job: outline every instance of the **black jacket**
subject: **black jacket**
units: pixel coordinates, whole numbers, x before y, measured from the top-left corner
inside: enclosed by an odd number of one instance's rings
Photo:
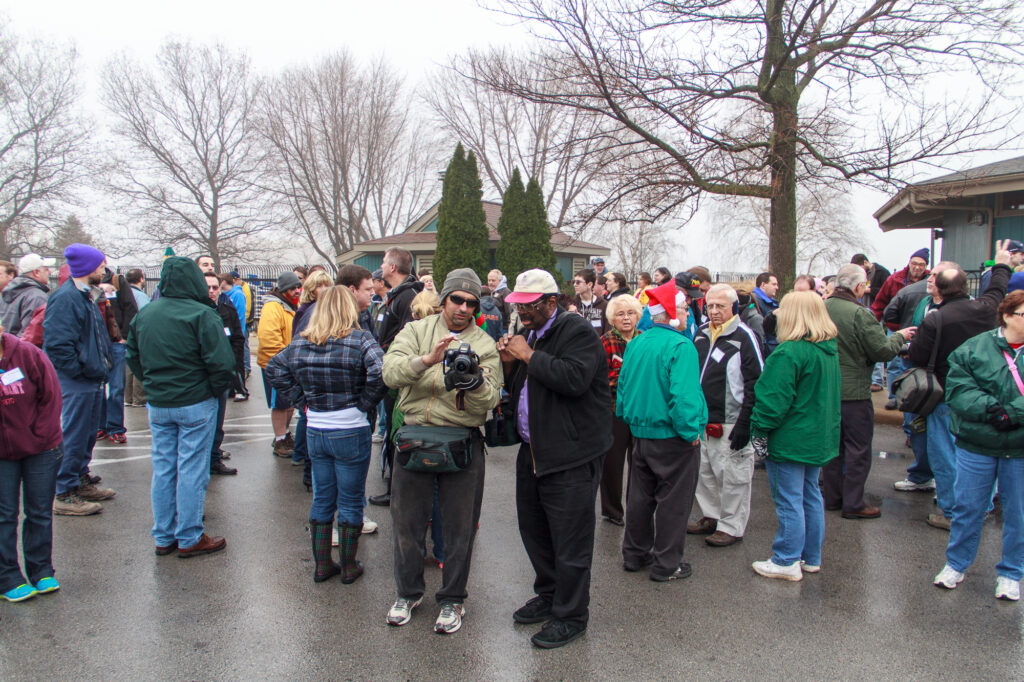
[[[216,310],[221,319],[235,358],[236,371],[244,371],[244,359],[245,337],[242,331],[238,312],[234,305],[225,294],[221,294],[218,299]]]
[[[949,369],[948,356],[967,340],[997,326],[996,312],[1005,295],[1011,272],[1009,266],[998,264],[993,267],[990,285],[976,301],[964,296],[944,300],[937,306],[936,311],[941,311],[941,334],[935,368],[936,376],[944,387]],[[931,313],[925,317],[911,343],[909,350],[909,359],[915,366],[926,367],[935,342],[936,332],[935,314]]]
[[[384,318],[380,326],[378,337],[381,347],[385,350],[405,325],[412,320],[411,301],[424,288],[424,284],[411,274],[406,279],[389,292],[385,305]]]
[[[701,326],[694,340],[700,365],[700,379],[708,410],[708,423],[748,423],[754,406],[754,386],[761,375],[763,364],[760,341],[755,332],[737,318],[731,329],[719,335],[712,347],[710,322]]]
[[[586,463],[605,454],[612,443],[611,421],[608,415],[608,406],[611,402],[606,354],[600,338],[588,321],[577,315],[558,308],[557,317],[545,335],[534,344],[534,352],[529,365],[516,360],[506,376],[506,385],[510,387],[510,403],[516,410],[524,383],[528,382],[529,421],[531,462],[520,462],[518,466],[527,466],[538,476],[560,472]],[[528,337],[528,332],[524,330],[521,334]]]
[[[885,282],[891,274],[885,267],[877,263],[873,263],[873,269],[869,279],[869,291],[862,299],[865,305],[870,308],[872,302],[876,293],[880,291]]]

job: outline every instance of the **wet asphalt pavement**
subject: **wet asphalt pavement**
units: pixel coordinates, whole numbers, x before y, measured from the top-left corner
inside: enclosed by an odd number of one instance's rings
[[[228,538],[225,552],[187,560],[154,556],[151,536],[149,435],[145,409],[127,408],[128,444],[97,447],[93,470],[118,493],[99,516],[81,518],[55,517],[54,562],[62,591],[20,604],[0,603],[0,679],[597,679],[1024,679],[1022,605],[993,599],[1001,529],[998,517],[986,523],[979,556],[961,587],[950,593],[932,586],[931,579],[942,568],[947,534],[924,524],[931,507],[931,495],[893,491],[907,464],[902,432],[890,425],[875,428],[876,455],[867,491],[883,504],[882,519],[856,521],[828,512],[822,572],[797,583],[767,580],[752,573],[751,561],[768,558],[776,524],[764,471],[755,472],[752,518],[743,542],[726,549],[708,548],[699,537],[689,536],[685,556],[694,565],[691,579],[661,584],[621,569],[621,528],[598,521],[589,633],[566,648],[548,651],[535,649],[528,640],[540,626],[513,625],[511,612],[532,596],[532,572],[519,538],[514,505],[514,448],[493,449],[487,458],[487,482],[462,631],[447,637],[432,632],[440,570],[426,566],[427,598],[406,627],[388,628],[384,617],[395,596],[392,574],[390,518],[386,509],[370,506],[366,512],[381,525],[377,536],[364,536],[358,553],[367,573],[353,585],[313,582],[310,543],[304,529],[312,496],[301,486],[301,468],[271,455],[271,430],[257,375],[251,377],[252,401],[229,405],[225,444],[240,475],[212,478],[206,501],[207,532]],[[367,494],[380,492],[378,449],[375,445]]]

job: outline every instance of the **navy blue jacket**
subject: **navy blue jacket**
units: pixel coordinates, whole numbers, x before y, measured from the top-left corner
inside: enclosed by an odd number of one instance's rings
[[[106,381],[109,369],[113,366],[109,334],[99,309],[88,292],[83,292],[76,287],[74,280],[70,278],[49,297],[43,322],[44,332],[43,348],[53,365],[62,384],[68,380],[87,383],[100,383]]]

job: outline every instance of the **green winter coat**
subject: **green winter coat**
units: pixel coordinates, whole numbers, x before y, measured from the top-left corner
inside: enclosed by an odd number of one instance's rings
[[[888,337],[871,310],[838,293],[825,301],[826,308],[838,331],[837,337],[839,364],[841,376],[841,400],[870,400],[871,371],[878,362],[887,362],[895,357],[906,341],[902,335],[895,333]]]
[[[188,258],[170,257],[163,262],[160,283],[161,297],[141,309],[131,322],[126,351],[127,364],[135,376],[141,378],[148,403],[158,407],[182,407],[224,394],[234,377],[235,358],[222,320],[209,296],[205,279],[196,264]]]
[[[708,412],[699,376],[699,361],[695,345],[683,332],[663,324],[655,324],[651,329],[638,336],[628,344],[619,373],[616,410],[617,416],[629,426],[634,437],[649,439],[666,439],[678,437],[689,443],[697,440],[707,427]]]
[[[763,371],[755,387],[755,403],[751,419],[751,429],[753,437],[767,437],[769,458],[776,461],[787,461],[818,467],[822,466],[838,455],[840,435],[840,370],[836,339],[816,343],[800,340],[783,342],[766,358]]]
[[[949,355],[950,370],[946,378],[945,399],[951,411],[950,428],[959,446],[971,452],[988,456],[1014,458],[1024,457],[1024,400],[1010,371],[1003,352],[1008,352],[1014,359],[1018,372],[1024,377],[1024,361],[1021,350],[1014,351],[1004,337],[1002,328],[974,336]],[[987,408],[1000,405],[1014,422],[1021,424],[1021,428],[1007,432],[998,432],[987,420]]]

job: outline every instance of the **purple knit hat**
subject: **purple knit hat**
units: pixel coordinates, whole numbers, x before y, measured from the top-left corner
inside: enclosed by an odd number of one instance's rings
[[[64,257],[69,267],[71,277],[83,277],[95,271],[105,260],[104,254],[99,250],[91,246],[79,243],[75,243],[68,246],[64,251]]]

